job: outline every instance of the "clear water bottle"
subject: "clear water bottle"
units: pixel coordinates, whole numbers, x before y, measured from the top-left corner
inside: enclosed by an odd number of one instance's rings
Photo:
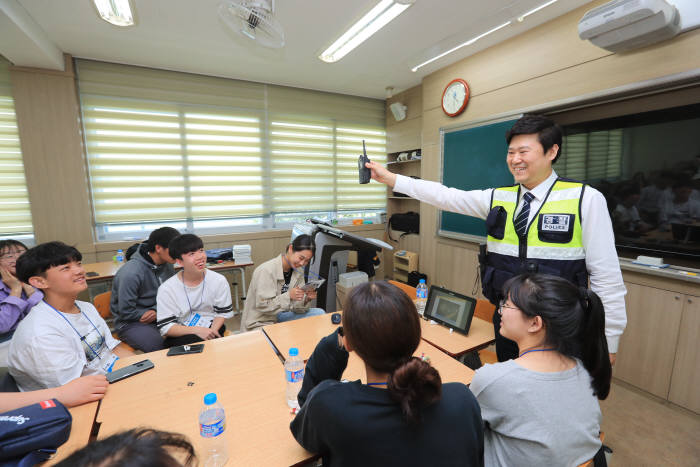
[[[420,279],[419,283],[416,288],[416,299],[415,303],[417,311],[421,315],[423,315],[425,308],[427,299],[428,291],[425,279]]]
[[[200,434],[203,439],[201,455],[204,460],[204,467],[220,467],[225,465],[228,459],[227,447],[224,434],[226,422],[224,409],[222,405],[217,402],[217,395],[214,393],[210,393],[204,396],[204,406],[201,410],[199,416]]]
[[[124,263],[125,259],[123,250],[122,249],[118,249],[114,259],[116,263]]]
[[[297,397],[302,385],[304,377],[304,371],[305,367],[304,362],[299,355],[298,348],[293,347],[289,349],[289,356],[286,360],[284,365],[286,384],[286,397],[287,403],[290,408],[299,408]]]

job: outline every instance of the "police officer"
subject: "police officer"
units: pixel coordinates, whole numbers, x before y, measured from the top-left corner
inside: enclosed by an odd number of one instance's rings
[[[624,297],[626,292],[614,243],[613,230],[605,199],[599,191],[580,182],[559,177],[551,167],[559,156],[562,139],[562,129],[548,118],[536,115],[525,115],[519,119],[507,133],[508,151],[506,161],[516,183],[511,186],[481,190],[463,191],[433,182],[411,178],[392,173],[374,161],[366,164],[372,171],[372,178],[400,192],[444,210],[485,219],[488,233],[487,248],[480,256],[483,293],[497,307],[503,299],[500,290],[506,280],[522,272],[539,272],[558,275],[584,287],[590,278],[590,288],[600,296],[605,308],[606,334],[611,363],[614,363],[620,337],[626,325]],[[500,362],[519,356],[516,343],[500,336],[500,314],[494,313],[497,354]]]

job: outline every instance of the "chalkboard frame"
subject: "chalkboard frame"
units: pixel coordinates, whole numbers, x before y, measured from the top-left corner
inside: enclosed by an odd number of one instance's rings
[[[440,133],[440,164],[439,168],[440,182],[444,184],[445,150],[445,135],[451,133],[505,122],[518,119],[524,115],[521,111],[513,114],[502,114],[498,116],[474,120],[453,126],[441,127],[439,131]],[[436,230],[438,236],[462,241],[466,241],[476,243],[486,243],[486,236],[465,233],[442,229],[443,210],[438,210]],[[502,161],[505,165],[505,153]]]

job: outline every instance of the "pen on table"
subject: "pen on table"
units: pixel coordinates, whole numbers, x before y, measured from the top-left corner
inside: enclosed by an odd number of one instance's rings
[[[681,274],[689,276],[697,276],[698,274],[693,272],[683,271],[678,271],[679,274]]]

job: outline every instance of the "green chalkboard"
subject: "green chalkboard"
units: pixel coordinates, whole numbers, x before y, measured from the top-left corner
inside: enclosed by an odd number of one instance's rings
[[[514,118],[451,131],[445,130],[443,134],[442,149],[442,183],[447,186],[465,190],[483,189],[513,184],[513,178],[506,165],[507,146],[505,134],[518,118]],[[439,234],[450,237],[462,237],[466,236],[487,237],[484,220],[445,211],[440,211]]]

